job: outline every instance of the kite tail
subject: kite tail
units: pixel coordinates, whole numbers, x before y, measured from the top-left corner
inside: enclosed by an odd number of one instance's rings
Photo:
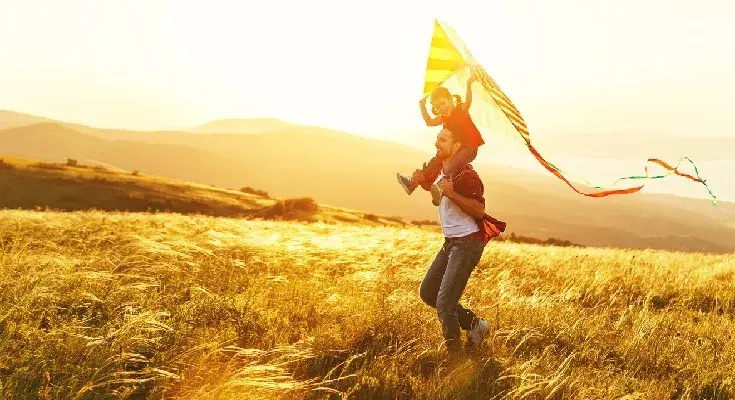
[[[696,182],[702,183],[710,195],[713,199],[713,204],[717,204],[716,196],[714,194],[706,183],[706,180],[700,177],[698,169],[696,165],[692,160],[687,157],[682,157],[676,167],[673,167],[661,160],[657,159],[649,159],[648,162],[653,162],[658,164],[670,171],[669,174],[673,173],[680,176],[688,178]],[[693,166],[696,177],[686,173],[683,173],[678,170],[679,166],[682,160],[686,160]]]
[[[701,178],[698,170],[694,162],[687,157],[682,157],[676,167],[674,167],[662,160],[654,158],[647,159],[647,163],[654,163],[668,170],[667,174],[650,176],[647,164],[644,168],[646,173],[645,176],[630,176],[617,179],[612,186],[623,180],[636,180],[661,179],[673,174],[684,177],[704,185],[709,194],[712,198],[713,205],[717,205],[717,198],[706,183],[706,180]],[[630,187],[628,188],[603,190],[594,192],[583,192],[577,189],[564,175],[563,171],[554,165],[545,160],[531,143],[529,139],[524,138],[529,150],[543,167],[563,181],[577,193],[590,197],[604,197],[617,194],[628,194],[640,191],[644,185]],[[693,165],[696,177],[690,174],[678,170],[679,166],[684,159]],[[586,182],[590,186],[597,189],[601,189],[601,187],[592,185]]]

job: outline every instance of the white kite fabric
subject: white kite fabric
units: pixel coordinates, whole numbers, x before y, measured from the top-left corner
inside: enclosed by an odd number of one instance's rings
[[[648,158],[645,167],[645,175],[636,175],[619,178],[608,188],[594,185],[583,179],[579,179],[594,190],[580,190],[567,179],[569,175],[543,158],[532,144],[528,128],[520,112],[495,81],[478,62],[454,30],[445,23],[435,20],[430,49],[426,67],[423,98],[427,97],[439,86],[445,87],[453,93],[462,93],[472,72],[478,78],[472,87],[473,104],[470,113],[476,125],[484,131],[509,137],[520,139],[539,163],[578,193],[590,197],[602,197],[619,194],[629,194],[637,192],[643,188],[644,184],[620,188],[610,188],[624,181],[643,181],[651,179],[660,179],[673,174],[684,177],[704,185],[712,199],[713,204],[717,204],[716,197],[707,185],[704,179],[700,178],[696,165],[687,157],[682,157],[677,165],[673,166],[658,158]],[[685,161],[690,162],[694,169],[694,175],[680,171],[678,166]],[[667,172],[657,175],[649,175],[649,163],[663,168]]]

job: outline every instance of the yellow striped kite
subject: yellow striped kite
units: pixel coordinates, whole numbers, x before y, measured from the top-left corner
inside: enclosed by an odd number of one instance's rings
[[[523,117],[507,95],[503,92],[495,81],[487,74],[455,32],[445,23],[435,20],[433,34],[426,69],[423,93],[423,98],[427,97],[439,86],[448,86],[451,78],[466,83],[471,73],[475,75],[482,88],[479,92],[473,88],[473,104],[481,104],[481,107],[473,107],[473,119],[477,125],[502,133],[521,138],[538,162],[578,193],[590,197],[603,197],[615,194],[628,194],[637,192],[643,188],[644,184],[618,189],[607,189],[584,182],[596,191],[581,191],[570,182],[561,170],[544,159],[531,143],[529,131]],[[685,160],[693,165],[696,177],[678,170],[679,164],[675,167],[659,159],[649,158],[645,164],[645,176],[631,176],[618,179],[612,186],[623,180],[637,180],[660,179],[673,174],[681,176],[703,184],[713,199],[713,204],[717,204],[715,196],[707,185],[704,179],[700,178],[696,165],[687,157],[682,157],[679,163]],[[655,163],[668,171],[662,175],[649,175],[648,163]]]

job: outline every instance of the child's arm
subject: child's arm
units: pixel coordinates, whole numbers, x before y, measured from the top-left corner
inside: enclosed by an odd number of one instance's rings
[[[436,118],[431,118],[431,117],[426,109],[426,98],[423,98],[420,102],[420,106],[423,118],[427,126],[437,126],[442,124],[442,120],[440,116],[434,117]]]
[[[469,80],[468,78],[466,93],[465,101],[462,104],[462,109],[466,112],[468,111],[471,105],[472,101],[472,83],[476,80],[475,78],[475,74],[471,73]]]

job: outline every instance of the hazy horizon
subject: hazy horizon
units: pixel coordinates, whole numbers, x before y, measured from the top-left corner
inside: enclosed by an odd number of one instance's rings
[[[277,1],[259,4],[257,10],[244,3],[215,2],[206,4],[130,1],[98,2],[78,0],[56,3],[0,1],[0,35],[4,58],[0,66],[0,108],[100,128],[143,130],[187,130],[211,121],[232,118],[272,118],[300,125],[315,126],[408,145],[430,151],[435,135],[424,126],[418,107],[434,17],[450,24],[517,106],[525,118],[536,143],[549,143],[566,136],[618,133],[654,135],[662,139],[644,150],[647,158],[673,154],[673,162],[688,151],[666,141],[675,137],[735,137],[735,115],[729,111],[735,91],[735,51],[729,42],[730,16],[735,14],[735,5],[725,1],[708,1],[699,6],[683,1],[651,1],[641,4],[632,0],[603,4],[566,0],[550,4],[540,1],[463,1],[450,6],[440,1],[392,3],[389,14],[381,2],[350,5],[322,0],[305,4]],[[642,173],[645,159],[622,160],[621,151],[598,155],[597,162],[563,157],[542,146],[539,150],[557,165],[570,165],[570,173],[600,184],[609,182],[601,164],[611,165],[615,177]],[[478,162],[495,162],[546,173],[534,160],[529,161],[526,147],[506,144],[502,138],[491,136],[478,156]],[[701,171],[719,198],[735,199],[735,193],[728,194],[730,164],[708,164]],[[679,186],[655,183],[668,193],[692,196],[703,193],[695,183]]]

